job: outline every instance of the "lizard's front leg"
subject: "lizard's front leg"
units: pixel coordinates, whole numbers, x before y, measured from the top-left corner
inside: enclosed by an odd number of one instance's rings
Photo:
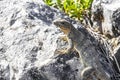
[[[59,38],[63,40],[68,42],[68,48],[67,49],[59,50],[58,51],[58,52],[66,54],[64,53],[70,53],[71,51],[74,47],[74,45],[72,39],[70,39],[66,36],[60,36]]]

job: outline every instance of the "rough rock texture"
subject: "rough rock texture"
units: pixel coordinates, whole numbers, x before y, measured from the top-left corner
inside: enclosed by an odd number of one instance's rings
[[[92,18],[93,26],[92,26],[93,28],[98,30],[101,33],[105,35],[106,35],[106,37],[110,38],[108,39],[107,39],[111,47],[110,49],[111,49],[112,56],[116,56],[113,58],[114,60],[113,61],[113,63],[116,68],[115,68],[117,71],[118,72],[120,73],[120,69],[118,71],[118,67],[119,67],[120,68],[120,58],[119,60],[120,52],[120,13],[119,15],[120,11],[120,0],[94,0],[92,4],[91,13],[92,11]],[[116,62],[117,60],[118,64],[118,66],[117,68],[116,63]],[[115,59],[114,59],[115,57],[116,59],[116,60],[115,62]]]
[[[69,20],[76,27],[81,27],[82,25],[72,20],[64,14],[57,10],[44,5],[43,1],[41,0],[0,0],[0,80],[81,80],[80,77],[80,73],[83,67],[79,60],[77,53],[75,52],[68,54],[63,54],[59,55],[54,51],[57,49],[66,48],[68,43],[59,39],[59,36],[63,34],[52,24],[52,21],[57,18],[65,18]],[[118,18],[115,15],[116,19]]]
[[[120,25],[119,27],[120,23],[120,19],[119,21],[120,16],[119,11],[120,13],[120,7],[119,3],[120,5],[120,0],[94,0],[92,6],[93,20],[94,26],[95,28],[99,28],[100,32],[108,36],[113,36],[111,37],[119,36],[120,34],[120,27],[119,29]]]
[[[57,10],[56,10],[44,5],[44,3],[40,0],[0,0],[0,80],[79,80],[80,78],[79,72],[81,67],[81,66],[76,54],[73,53],[69,55],[59,55],[57,58],[57,54],[55,55],[54,51],[61,46],[65,46],[66,42],[62,41],[61,41],[57,38],[62,34],[52,23],[53,20],[60,17],[64,17],[68,18],[64,14]]]

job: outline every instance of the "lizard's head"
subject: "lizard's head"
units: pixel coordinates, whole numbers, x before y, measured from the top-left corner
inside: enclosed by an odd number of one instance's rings
[[[55,25],[61,29],[65,34],[68,34],[70,31],[72,26],[73,25],[66,20],[64,19],[57,19],[53,21],[54,25]]]

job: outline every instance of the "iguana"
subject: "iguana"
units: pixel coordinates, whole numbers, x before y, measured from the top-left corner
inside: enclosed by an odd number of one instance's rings
[[[81,75],[82,80],[94,80],[94,76],[95,77],[99,80],[111,80],[110,75],[106,72],[105,71],[101,63],[100,62],[99,55],[100,51],[98,51],[96,47],[90,39],[87,38],[89,38],[87,34],[85,33],[83,32],[85,31],[78,31],[71,23],[64,19],[57,19],[53,21],[54,25],[55,25],[60,28],[60,29],[66,36],[65,35],[64,39],[65,37],[68,42],[69,46],[67,50],[63,52],[67,53],[72,52],[70,51],[74,49],[79,53],[80,59],[82,62],[85,68],[86,66],[85,70],[84,68],[83,70],[80,75]],[[93,76],[90,76],[91,75]]]

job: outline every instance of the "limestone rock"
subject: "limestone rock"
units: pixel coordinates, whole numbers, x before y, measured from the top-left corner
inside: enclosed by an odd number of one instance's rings
[[[110,37],[115,37],[120,35],[120,30],[119,26],[120,24],[119,20],[120,4],[119,6],[120,2],[119,0],[94,0],[92,6],[92,12],[93,16],[92,17],[93,23],[95,28],[99,28],[99,31],[105,35],[110,36],[108,37],[112,36]]]
[[[0,0],[0,80],[64,80],[79,80],[80,78],[79,72],[81,67],[80,66],[79,61],[76,56],[75,54],[71,54],[65,57],[63,56],[54,57],[57,56],[57,54],[53,54],[58,47],[60,43],[58,40],[59,35],[63,35],[62,34],[52,23],[53,20],[60,17],[70,19],[62,13],[56,9],[51,8],[45,5],[42,0]],[[66,44],[63,41],[62,44]]]
[[[92,4],[92,8],[91,13],[92,11],[92,18],[93,26],[94,30],[96,28],[98,28],[100,32],[107,36],[107,37],[111,39],[108,39],[108,40],[110,44],[113,58],[112,57],[113,61],[113,64],[117,72],[120,73],[118,69],[118,68],[120,65],[119,61],[120,63],[119,55],[120,57],[120,40],[119,42],[120,38],[120,27],[119,29],[120,25],[119,27],[120,23],[120,13],[119,15],[120,9],[120,0],[94,0]],[[118,62],[118,66],[117,67],[116,62],[114,58],[116,58],[117,62]]]
[[[52,24],[52,21],[57,18],[65,18],[69,20],[76,28],[78,28],[82,26],[80,23],[75,21],[71,19],[63,13],[51,7],[46,6],[42,0],[0,0],[0,80],[81,80],[80,77],[80,73],[83,67],[79,60],[77,53],[75,52],[68,54],[64,54],[58,55],[57,53],[55,54],[56,49],[67,47],[67,43],[59,40],[59,36],[63,34]]]

